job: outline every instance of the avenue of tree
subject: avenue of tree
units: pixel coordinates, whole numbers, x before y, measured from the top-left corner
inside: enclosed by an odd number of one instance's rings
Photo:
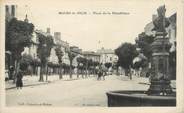
[[[87,72],[90,72],[94,74],[97,73],[96,67],[100,65],[100,63],[95,61],[90,60],[83,57],[78,57],[77,56],[77,53],[73,52],[72,49],[71,49],[67,51],[70,63],[70,65],[63,63],[62,58],[64,54],[64,53],[61,48],[61,45],[55,45],[53,41],[53,37],[50,35],[45,35],[38,32],[36,32],[36,34],[38,38],[39,43],[38,44],[37,53],[38,57],[40,60],[32,58],[30,55],[25,54],[21,55],[21,54],[24,50],[25,47],[30,47],[33,42],[32,41],[32,35],[34,31],[34,24],[12,18],[11,21],[6,21],[6,34],[5,47],[6,51],[10,51],[13,59],[13,65],[15,68],[15,72],[16,74],[19,69],[19,68],[26,71],[29,65],[33,65],[33,67],[40,66],[41,68],[39,81],[44,81],[43,76],[44,75],[46,75],[46,81],[48,78],[48,67],[57,68],[58,68],[58,70],[59,78],[62,79],[62,75],[68,70],[70,77],[71,78],[72,78],[73,70],[75,67],[73,67],[72,62],[73,64],[73,59],[76,58],[77,57],[77,67],[78,68],[77,73],[77,77],[79,77],[79,73],[83,74],[82,75],[86,74],[87,76]],[[138,36],[135,40],[136,44],[126,43],[126,42],[121,44],[116,50],[115,48],[115,53],[118,57],[118,60],[116,64],[111,64],[113,63],[108,62],[104,64],[107,69],[111,67],[116,70],[119,66],[125,69],[125,75],[128,76],[129,74],[131,79],[130,69],[133,68],[148,67],[148,63],[151,61],[152,55],[152,50],[151,45],[154,40],[154,36],[148,36],[143,32],[138,35]],[[172,69],[172,73],[175,74],[176,72],[176,50],[170,53],[169,59],[170,65]],[[55,51],[58,58],[58,64],[54,64],[48,61],[49,56],[50,58],[51,50],[54,46],[55,47]],[[140,54],[141,53],[146,57],[146,61],[145,59],[133,64],[132,60]],[[137,51],[137,48],[140,48],[140,51]],[[64,71],[60,70],[64,69]]]

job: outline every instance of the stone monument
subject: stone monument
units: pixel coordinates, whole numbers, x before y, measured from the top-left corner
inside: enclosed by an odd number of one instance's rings
[[[165,28],[169,26],[170,22],[169,22],[168,18],[165,17],[165,13],[166,11],[165,6],[160,6],[157,10],[158,16],[153,22],[154,26],[153,30],[156,31],[155,37],[154,41],[151,46],[152,46],[152,54],[151,71],[152,69],[151,78],[151,84],[149,89],[147,93],[149,94],[147,95],[168,95],[172,93],[172,89],[170,85],[169,74],[169,50],[171,46],[169,42],[169,38],[167,37],[167,33],[165,29]]]
[[[169,42],[165,28],[169,26],[170,22],[166,17],[165,19],[165,13],[166,11],[165,6],[162,6],[157,9],[158,14],[158,18],[156,18],[153,22],[154,26],[153,30],[157,32],[156,33],[154,41],[152,44],[152,54],[151,71],[152,69],[151,76],[151,84],[148,90],[147,91],[143,90],[124,90],[110,91],[106,93],[108,98],[108,105],[109,107],[130,106],[176,106],[176,92],[172,90],[171,85],[170,87],[169,72],[169,50],[171,46]]]

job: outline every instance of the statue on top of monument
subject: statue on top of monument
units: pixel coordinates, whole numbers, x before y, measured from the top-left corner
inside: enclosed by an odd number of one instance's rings
[[[165,28],[169,26],[170,24],[170,23],[169,19],[165,17],[165,15],[166,9],[164,4],[163,6],[161,6],[157,9],[158,17],[153,21],[154,27],[152,30],[152,31],[161,32],[165,32]]]

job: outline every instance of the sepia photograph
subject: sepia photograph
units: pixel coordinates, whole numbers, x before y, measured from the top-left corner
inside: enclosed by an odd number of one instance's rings
[[[178,25],[182,18],[179,6],[177,2],[149,1],[120,1],[114,2],[110,0],[88,1],[59,1],[55,0],[47,2],[31,0],[27,2],[11,2],[5,0],[1,6],[1,11],[3,11],[4,41],[4,47],[1,46],[4,55],[1,66],[4,75],[1,78],[4,95],[4,105],[6,108],[13,107],[17,108],[30,107],[69,107],[96,108],[94,107],[106,108],[119,107],[117,108],[134,107],[169,107],[176,108],[180,97],[178,88],[183,77],[180,78],[183,67],[178,67],[178,62],[183,61],[177,54],[181,54],[177,49],[181,39],[181,25]],[[179,72],[176,70],[182,70]]]

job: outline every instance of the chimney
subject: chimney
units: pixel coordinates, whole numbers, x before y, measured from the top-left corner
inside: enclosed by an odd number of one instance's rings
[[[47,28],[47,33],[50,34],[50,28]]]
[[[54,37],[59,40],[61,39],[61,32],[54,32]]]
[[[26,13],[26,16],[24,20],[24,21],[28,23],[29,21]]]

